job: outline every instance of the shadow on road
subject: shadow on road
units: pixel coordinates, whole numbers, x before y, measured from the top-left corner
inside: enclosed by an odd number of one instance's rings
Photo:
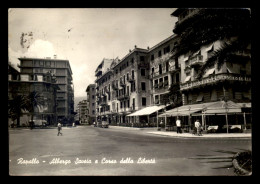
[[[203,163],[223,163],[223,165],[221,164],[221,166],[214,167],[211,169],[229,169],[233,168],[233,166],[232,162],[235,154],[240,151],[248,151],[249,150],[237,148],[235,149],[240,150],[238,151],[219,150],[212,150],[213,152],[222,153],[226,155],[196,155],[196,157],[192,157],[188,159],[195,159],[203,161],[201,162]],[[227,164],[224,164],[225,163]]]

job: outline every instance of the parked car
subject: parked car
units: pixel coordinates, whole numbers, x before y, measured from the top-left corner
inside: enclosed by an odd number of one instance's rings
[[[109,124],[107,121],[102,121],[102,123],[101,127],[104,128],[108,128]]]
[[[48,124],[46,120],[34,119],[33,122],[33,126],[38,127],[44,127],[48,125],[46,124]],[[30,123],[32,120],[29,120]]]

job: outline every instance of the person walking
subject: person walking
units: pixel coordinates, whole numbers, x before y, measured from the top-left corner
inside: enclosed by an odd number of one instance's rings
[[[201,132],[201,125],[198,119],[197,119],[195,123],[195,127],[197,131],[197,135],[199,136],[202,135]]]
[[[59,136],[60,133],[62,137],[61,129],[62,131],[62,126],[60,122],[59,122],[57,126],[58,126],[58,132],[57,136]]]
[[[177,134],[180,133],[182,133],[181,128],[181,121],[178,117],[176,121],[177,130]]]

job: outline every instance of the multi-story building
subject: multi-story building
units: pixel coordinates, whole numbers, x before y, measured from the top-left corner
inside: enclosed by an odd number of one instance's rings
[[[41,80],[45,80],[43,78],[46,73],[50,73],[55,76],[56,76],[56,80],[59,88],[57,92],[57,115],[59,120],[63,121],[63,123],[68,123],[73,121],[74,115],[74,92],[72,78],[72,72],[69,61],[68,60],[64,60],[56,59],[56,56],[54,59],[48,58],[40,59],[42,58],[19,58],[20,62],[19,69],[20,67],[21,73],[22,74],[26,74],[30,76],[31,78],[35,75],[43,76],[39,79]]]
[[[180,89],[182,93],[182,97],[183,105],[198,104],[203,104],[209,102],[214,102],[222,100],[230,100],[237,103],[251,103],[251,63],[250,59],[244,63],[231,62],[226,62],[219,68],[216,64],[211,68],[207,69],[204,75],[199,79],[197,76],[201,67],[210,56],[217,50],[221,47],[226,40],[231,38],[226,38],[221,40],[217,40],[212,43],[206,44],[202,44],[200,48],[195,52],[190,51],[186,53],[179,56],[178,60],[181,66]],[[182,21],[186,20],[200,11],[200,9],[193,9],[181,8],[183,9],[178,9],[173,12],[172,16],[178,17],[178,22],[176,22],[176,25],[182,23]],[[237,53],[237,54],[246,56],[250,56],[250,48],[242,53]],[[220,119],[221,116],[215,117],[214,115],[215,121],[224,123],[225,119]],[[182,27],[183,31],[186,27]],[[214,121],[211,117],[211,121],[214,122]],[[238,118],[234,116],[233,119]],[[232,119],[232,116],[229,117]]]
[[[93,124],[96,120],[96,97],[95,93],[96,89],[96,85],[95,84],[92,84],[88,85],[88,86],[86,90],[87,94],[87,111],[86,113],[87,117],[87,121],[89,124]]]
[[[178,63],[178,59],[172,59],[173,52],[172,52],[174,47],[178,44],[178,39],[176,35],[172,35],[151,48],[149,51],[148,60],[150,64],[150,68],[149,72],[151,77],[151,104],[155,104],[156,105],[161,104],[165,104],[163,96],[169,93],[169,89],[172,84],[175,84],[180,82],[180,63]]]
[[[10,65],[8,67],[8,100],[12,100],[18,95],[22,95],[26,97],[32,92],[38,92],[43,99],[45,104],[41,104],[34,108],[33,112],[23,111],[21,119],[20,125],[27,125],[32,115],[33,115],[34,120],[46,120],[48,124],[55,124],[57,120],[57,102],[56,98],[57,92],[58,87],[56,83],[56,77],[49,72],[43,73],[39,73],[27,72],[23,70],[19,72]]]
[[[80,125],[81,124],[86,124],[87,122],[87,117],[88,111],[87,113],[88,108],[88,105],[87,100],[84,100],[80,101],[77,105],[77,111]]]
[[[121,60],[116,59],[114,60],[105,60],[110,62],[110,67],[101,75],[98,67],[96,71],[97,80],[96,79],[97,86],[97,90],[96,94],[97,98],[97,107],[98,119],[108,121],[109,123],[116,124],[127,123],[134,120],[126,117],[126,115],[150,105],[150,93],[149,70],[149,65],[147,57],[148,50],[135,47],[133,51],[130,50],[128,54]],[[101,64],[105,62],[103,60]]]

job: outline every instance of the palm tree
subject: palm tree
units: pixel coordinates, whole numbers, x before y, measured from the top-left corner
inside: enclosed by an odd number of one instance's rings
[[[39,107],[37,106],[43,106],[44,104],[44,100],[42,96],[39,92],[34,91],[30,93],[27,97],[26,108],[31,114],[31,119],[33,122],[33,118],[35,111],[35,109]]]
[[[250,10],[240,8],[242,9],[201,9],[195,14],[187,18],[181,22],[176,25],[173,31],[175,34],[179,35],[179,42],[178,46],[174,49],[174,53],[173,57],[177,57],[184,54],[190,52],[191,54],[199,50],[201,46],[206,45],[218,40],[223,40],[223,45],[219,49],[214,52],[212,56],[207,59],[205,63],[200,70],[197,78],[201,78],[207,68],[211,68],[216,62],[219,69],[225,62],[244,62],[249,60],[251,58],[248,56],[238,55],[237,52],[242,52],[246,50],[250,47],[251,41],[251,21]]]
[[[22,111],[26,111],[27,107],[26,101],[27,101],[25,96],[23,95],[18,95],[16,96],[12,99],[8,99],[8,115],[12,120],[16,120],[17,118],[17,126],[20,126],[20,117],[22,113]]]

